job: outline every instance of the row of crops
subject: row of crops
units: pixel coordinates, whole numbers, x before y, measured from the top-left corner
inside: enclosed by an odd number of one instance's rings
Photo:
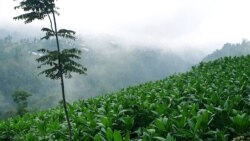
[[[177,141],[216,141],[239,140],[243,139],[250,140],[250,55],[243,57],[228,57],[219,59],[212,62],[202,63],[193,67],[191,71],[181,74],[177,74],[155,82],[150,82],[136,86],[124,89],[117,93],[107,95],[79,101],[69,105],[69,112],[71,121],[73,126],[74,140],[85,141]],[[62,106],[47,111],[25,115],[22,117],[15,117],[0,122],[0,140],[7,141],[17,140],[38,141],[63,141],[68,139],[67,134],[67,124],[64,119],[64,114]]]

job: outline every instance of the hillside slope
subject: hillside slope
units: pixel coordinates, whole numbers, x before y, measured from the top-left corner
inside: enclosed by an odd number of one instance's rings
[[[69,112],[74,131],[74,140],[89,141],[89,140],[102,141],[121,141],[123,137],[124,141],[135,140],[152,141],[156,140],[165,141],[183,140],[187,141],[200,140],[210,141],[227,140],[231,140],[236,137],[243,135],[245,138],[250,135],[250,55],[243,57],[231,57],[223,58],[207,63],[203,63],[193,67],[191,71],[186,73],[173,75],[163,80],[147,83],[124,89],[116,93],[79,101],[69,105]],[[4,121],[0,121],[0,140],[67,140],[67,130],[62,107],[58,107],[47,111],[24,115],[26,116],[11,118]]]
[[[170,75],[176,72],[183,72],[191,68],[192,64],[196,64],[198,60],[188,62],[175,53],[170,51],[164,51],[155,47],[146,47],[128,46],[118,42],[110,42],[111,39],[87,39],[83,38],[82,41],[71,42],[67,40],[61,40],[60,45],[61,43],[62,48],[75,47],[82,50],[81,61],[79,62],[88,68],[87,75],[75,76],[69,80],[65,80],[66,93],[68,101],[72,102],[73,101],[84,98],[88,98],[107,93],[117,91],[128,86],[147,82],[147,81],[160,79]],[[54,48],[56,43],[52,40],[46,41],[42,41],[36,38],[18,39],[18,37],[13,37],[9,35],[4,38],[0,39],[0,49],[1,47],[0,57],[0,118],[6,118],[10,115],[6,113],[15,113],[15,104],[12,99],[12,95],[17,89],[25,90],[33,95],[29,98],[29,110],[32,111],[42,110],[50,108],[58,104],[61,99],[60,92],[60,82],[47,79],[42,75],[37,76],[42,69],[37,69],[38,63],[34,60],[43,54],[38,54],[36,50],[43,48]]]
[[[230,57],[236,56],[240,56],[249,55],[250,53],[250,41],[249,41],[245,39],[246,40],[244,40],[240,43],[228,43],[224,44],[222,48],[218,50],[217,50],[210,54],[206,56],[203,60],[205,62],[215,60],[222,57],[227,57],[232,56]]]

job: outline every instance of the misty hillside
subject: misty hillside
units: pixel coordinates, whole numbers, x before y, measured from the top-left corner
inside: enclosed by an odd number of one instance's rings
[[[193,67],[191,71],[176,75],[172,75],[164,79],[135,86],[126,88],[113,94],[109,94],[88,99],[83,99],[68,105],[70,117],[73,127],[74,140],[99,141],[135,141],[139,140],[146,141],[154,141],[158,140],[165,141],[178,141],[182,140],[189,141],[193,140],[216,141],[220,140],[227,141],[249,140],[250,132],[250,78],[250,55],[243,57],[229,57],[223,58],[207,63],[202,63]],[[22,117],[14,117],[0,122],[0,140],[68,140],[66,124],[64,117],[63,106],[59,107],[42,112],[27,114]]]
[[[244,40],[240,43],[228,43],[224,44],[224,46],[220,49],[218,49],[211,54],[210,54],[203,59],[203,61],[208,62],[206,61],[211,61],[222,57],[231,56],[242,56],[250,54],[250,41],[249,41],[245,39],[246,40]]]
[[[250,1],[216,1],[204,0],[177,1],[131,0],[119,1],[115,0],[95,1],[32,0],[0,0],[0,35],[0,141],[145,141],[250,141],[250,40],[250,32],[249,28],[250,22]],[[242,43],[234,43],[238,40]]]
[[[187,71],[195,64],[200,61],[199,59],[177,54],[170,50],[164,50],[156,46],[128,45],[110,38],[104,37],[98,38],[80,38],[75,42],[64,40],[61,41],[62,48],[74,47],[82,50],[82,58],[80,63],[87,67],[88,71],[86,76],[74,76],[73,79],[66,80],[67,96],[71,102],[81,98],[87,98],[104,94],[108,92],[114,92],[120,89],[133,85],[149,81],[161,79],[172,74]],[[13,36],[6,33],[6,37],[0,38],[0,45],[1,49],[0,56],[0,80],[0,117],[7,117],[12,114],[6,114],[15,112],[15,106],[12,99],[13,92],[17,90],[25,90],[33,95],[29,98],[29,111],[35,111],[57,105],[60,100],[60,89],[58,88],[59,82],[55,82],[48,79],[41,75],[38,75],[41,70],[37,69],[38,63],[34,60],[43,54],[36,53],[39,48],[51,48],[55,47],[54,40],[44,41],[34,37],[24,38]]]

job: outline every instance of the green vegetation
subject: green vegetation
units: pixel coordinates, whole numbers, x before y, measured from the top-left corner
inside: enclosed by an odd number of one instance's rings
[[[124,49],[127,47],[119,43],[111,44],[107,40],[101,39],[97,40],[96,38],[90,39],[86,37],[81,37],[80,40],[73,41],[66,39],[60,40],[61,49],[74,48],[74,47],[82,50],[80,64],[85,64],[89,71],[87,76],[81,77],[73,77],[65,80],[67,84],[67,98],[70,103],[78,99],[88,98],[116,91],[129,86],[147,82],[151,80],[158,80],[177,72],[183,72],[192,67],[190,66],[199,60],[195,60],[191,64],[182,59],[176,54],[169,51],[165,51],[151,47],[147,48],[143,47],[137,48],[133,45],[131,50]],[[58,104],[61,99],[58,95],[60,94],[60,89],[57,82],[46,78],[42,75],[38,76],[39,72],[37,68],[38,64],[35,59],[43,54],[37,52],[38,49],[45,48],[53,49],[56,45],[54,39],[46,40],[42,40],[32,37],[22,38],[26,35],[20,33],[0,38],[0,45],[1,49],[0,56],[0,118],[6,118],[10,116],[9,111],[15,111],[15,104],[11,96],[16,89],[21,89],[26,91],[33,95],[28,100],[29,104],[27,110],[31,112],[50,108]],[[7,35],[12,32],[3,32],[3,34]]]
[[[173,75],[165,79],[154,82],[150,82],[136,86],[124,89],[116,93],[84,100],[80,100],[72,104],[68,104],[69,108],[69,114],[73,127],[73,134],[74,140],[117,141],[141,140],[146,141],[152,141],[156,140],[163,141],[196,140],[213,141],[236,140],[239,138],[247,138],[250,134],[250,55],[243,57],[228,57],[219,59],[212,62],[202,63],[192,68],[192,70],[186,73]],[[65,140],[69,137],[65,133],[67,130],[67,124],[64,120],[64,114],[62,106],[47,111],[30,114],[26,114],[22,117],[16,117],[7,119],[0,122],[0,140]]]
[[[17,107],[17,115],[21,115],[21,116],[25,114],[26,112],[27,114],[27,107],[28,105],[27,98],[32,95],[27,92],[22,90],[17,90],[13,93],[12,98],[13,96],[13,101],[16,103]]]
[[[0,80],[1,78],[0,85],[0,118],[6,118],[11,115],[7,112],[15,110],[15,103],[12,98],[12,95],[16,90],[21,89],[28,92],[34,96],[28,98],[29,105],[33,106],[28,108],[29,111],[33,111],[37,109],[43,109],[48,107],[52,103],[46,101],[49,95],[52,95],[56,93],[55,88],[57,83],[54,83],[50,80],[48,80],[43,77],[37,77],[38,72],[36,68],[37,64],[35,61],[35,55],[31,54],[36,50],[41,47],[48,46],[51,42],[46,42],[35,39],[23,39],[17,40],[16,38],[12,38],[12,36],[8,36],[3,39],[0,39],[0,45],[1,49],[0,56]],[[50,98],[55,100],[54,96]]]

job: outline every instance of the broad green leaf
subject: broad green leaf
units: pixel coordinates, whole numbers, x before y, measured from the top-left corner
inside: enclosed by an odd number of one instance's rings
[[[115,141],[123,141],[122,138],[121,133],[119,131],[115,130],[113,134],[114,140]]]

